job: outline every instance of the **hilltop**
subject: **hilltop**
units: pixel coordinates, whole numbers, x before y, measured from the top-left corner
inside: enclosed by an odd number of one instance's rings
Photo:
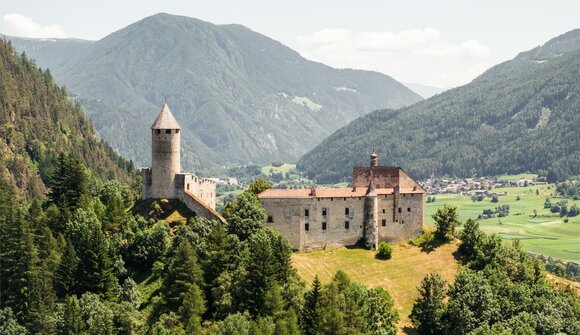
[[[578,81],[580,74],[580,28],[555,38],[538,48],[522,53],[513,59],[493,67],[467,85],[446,91],[429,99],[406,108],[377,110],[356,120],[333,134],[299,160],[297,168],[321,184],[348,179],[350,166],[360,165],[364,156],[359,154],[375,147],[380,156],[385,158],[384,164],[402,166],[417,178],[426,178],[433,170],[439,175],[458,176],[514,174],[528,171],[541,172],[554,180],[563,179],[580,173],[580,137],[577,129],[580,122],[580,85]]]
[[[148,133],[141,131],[149,126],[163,101],[167,100],[183,128],[183,165],[185,169],[256,163],[263,164],[278,160],[294,161],[335,130],[371,110],[382,107],[397,108],[420,101],[421,97],[387,75],[374,72],[334,68],[307,60],[294,51],[278,42],[240,25],[217,25],[191,18],[166,14],[157,14],[130,25],[95,42],[56,40],[37,40],[10,38],[18,50],[24,50],[42,66],[48,66],[59,83],[64,84],[87,111],[99,133],[124,155],[141,164],[149,163]]]

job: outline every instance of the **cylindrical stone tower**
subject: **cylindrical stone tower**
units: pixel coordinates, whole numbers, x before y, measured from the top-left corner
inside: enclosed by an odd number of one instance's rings
[[[175,175],[181,172],[180,159],[180,126],[165,103],[157,118],[151,127],[152,147],[151,186],[151,198],[163,198],[172,199],[177,198],[177,191],[175,185]]]

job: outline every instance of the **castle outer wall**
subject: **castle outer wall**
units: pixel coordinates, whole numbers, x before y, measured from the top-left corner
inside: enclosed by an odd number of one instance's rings
[[[275,229],[292,245],[293,249],[301,251],[321,249],[330,246],[341,246],[354,245],[361,239],[375,249],[382,240],[391,244],[408,240],[419,235],[425,222],[426,206],[425,191],[399,167],[370,166],[353,168],[353,188],[343,188],[339,189],[319,188],[292,190],[266,190],[259,195],[259,199],[267,214],[265,225]]]

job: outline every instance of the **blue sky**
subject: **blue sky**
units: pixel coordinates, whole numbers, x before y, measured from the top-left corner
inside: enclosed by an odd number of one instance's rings
[[[65,0],[43,1],[22,0],[12,1],[1,0],[0,13],[0,33],[30,37],[70,37],[96,40],[147,16],[160,12],[194,17],[217,24],[238,23],[281,42],[299,52],[305,57],[336,67],[359,68],[383,72],[403,82],[418,83],[440,87],[450,87],[465,84],[491,66],[514,57],[518,52],[530,49],[560,34],[580,26],[580,0],[530,1],[465,1],[449,0],[427,1],[330,0],[258,1],[227,1],[223,0],[203,1],[102,0],[98,1]]]

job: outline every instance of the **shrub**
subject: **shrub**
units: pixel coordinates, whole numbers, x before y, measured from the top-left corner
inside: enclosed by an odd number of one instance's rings
[[[376,257],[380,259],[389,259],[392,257],[392,253],[393,249],[388,243],[384,242],[380,242],[377,251]]]

